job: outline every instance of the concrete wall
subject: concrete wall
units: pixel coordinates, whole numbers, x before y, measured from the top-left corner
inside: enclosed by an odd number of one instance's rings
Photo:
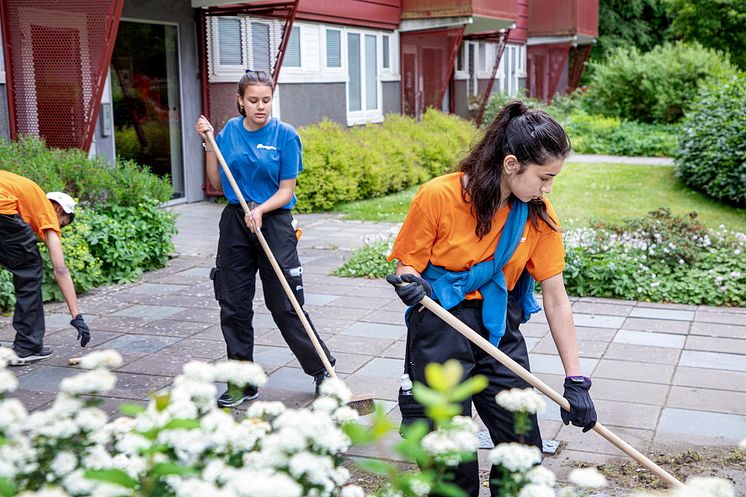
[[[346,125],[346,92],[345,83],[286,83],[279,84],[280,114],[281,119],[295,127],[298,127],[319,122],[325,117],[333,121]]]
[[[203,200],[204,164],[201,141],[193,130],[193,126],[201,112],[201,101],[200,82],[198,78],[199,67],[197,39],[198,35],[194,12],[187,0],[125,0],[121,17],[126,20],[177,23],[179,30],[179,60],[181,76],[180,82],[181,94],[181,126],[183,147],[184,177],[186,201]]]

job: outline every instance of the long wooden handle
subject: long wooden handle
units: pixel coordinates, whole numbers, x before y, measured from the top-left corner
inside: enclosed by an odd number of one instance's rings
[[[468,339],[556,403],[564,410],[569,411],[570,407],[569,403],[565,398],[500,350],[487,340],[426,295],[420,303],[443,320]],[[684,488],[684,484],[609,430],[597,421],[593,429],[607,440],[674,488]]]
[[[331,364],[304,313],[302,308],[294,294],[282,270],[273,254],[260,229],[255,229],[255,233],[281,284],[312,343],[328,374],[333,378],[337,377],[335,372]],[[214,152],[230,184],[246,215],[250,216],[251,212],[225,160],[216,143],[212,132],[206,132],[206,140]]]

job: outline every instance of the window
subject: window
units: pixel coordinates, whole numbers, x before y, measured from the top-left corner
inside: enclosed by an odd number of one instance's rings
[[[460,47],[457,55],[456,64],[456,71],[464,71],[465,53],[464,54],[465,51],[466,43],[462,43]]]
[[[271,74],[271,60],[270,37],[270,26],[266,24],[258,22],[251,22],[251,58],[248,67],[256,71],[265,71],[267,74]]]
[[[366,110],[374,110],[378,108],[378,83],[377,56],[376,35],[365,35],[365,73],[366,77],[365,82]]]
[[[341,68],[341,31],[333,29],[326,29],[326,57],[327,59],[326,66],[332,68]]]
[[[362,110],[361,99],[361,86],[362,88],[361,79],[360,34],[348,33],[348,68],[349,72],[348,95],[348,107],[349,111],[358,111]]]
[[[486,53],[487,51],[487,47],[486,43],[481,42],[478,44],[479,70],[481,72],[487,71],[487,57]]]
[[[389,35],[382,35],[382,69],[390,69],[390,58],[389,39]]]
[[[243,65],[243,56],[241,20],[236,18],[226,18],[220,17],[217,22],[218,40],[218,65],[223,66],[229,65],[238,66]]]
[[[294,26],[291,31],[291,33],[283,62],[283,67],[301,67],[301,57],[300,34],[300,26]]]

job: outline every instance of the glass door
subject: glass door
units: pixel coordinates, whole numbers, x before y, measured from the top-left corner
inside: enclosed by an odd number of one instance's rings
[[[112,57],[111,74],[115,130],[114,135],[117,155],[124,159],[129,159],[148,166],[156,174],[170,178],[174,191],[174,198],[184,197],[184,178],[182,154],[181,115],[177,26],[128,21],[121,21]]]

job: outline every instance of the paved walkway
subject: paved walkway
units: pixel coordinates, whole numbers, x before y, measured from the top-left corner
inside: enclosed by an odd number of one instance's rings
[[[583,371],[594,378],[593,394],[602,423],[645,454],[704,446],[733,447],[746,436],[746,310],[585,298],[572,301]],[[118,369],[118,385],[103,406],[113,413],[120,402],[145,402],[149,393],[168,386],[186,361],[193,359],[213,361],[226,356],[208,273],[214,261],[220,204],[200,203],[176,206],[180,233],[175,240],[178,254],[165,269],[148,273],[135,283],[100,289],[80,299],[93,333],[93,348],[117,348],[126,362]],[[355,393],[372,393],[396,421],[399,417],[395,402],[404,351],[403,306],[385,281],[343,278],[328,275],[366,237],[387,236],[394,224],[343,221],[336,215],[298,215],[304,233],[299,248],[305,268],[306,307],[321,334],[337,358],[337,371]],[[257,298],[255,360],[264,367],[270,378],[260,397],[265,400],[281,400],[291,406],[304,406],[313,400],[313,385],[285,345],[261,298]],[[63,303],[47,304],[47,345],[54,347],[55,355],[42,363],[12,370],[19,375],[20,388],[16,394],[31,409],[47,405],[54,398],[60,380],[80,371],[67,365],[67,358],[81,355]],[[562,441],[560,453],[547,458],[545,464],[562,475],[576,462],[599,463],[622,456],[620,452],[596,434],[561,425],[557,406],[550,405],[540,419],[544,438]],[[561,391],[563,372],[542,313],[522,327],[529,346],[533,371],[550,386]],[[0,344],[9,345],[12,338],[11,318],[3,316],[0,320]]]
[[[668,166],[674,164],[673,159],[665,157],[644,157],[622,156],[603,155],[591,154],[580,154],[572,153],[566,161],[572,163],[602,163],[625,164],[660,166]]]

